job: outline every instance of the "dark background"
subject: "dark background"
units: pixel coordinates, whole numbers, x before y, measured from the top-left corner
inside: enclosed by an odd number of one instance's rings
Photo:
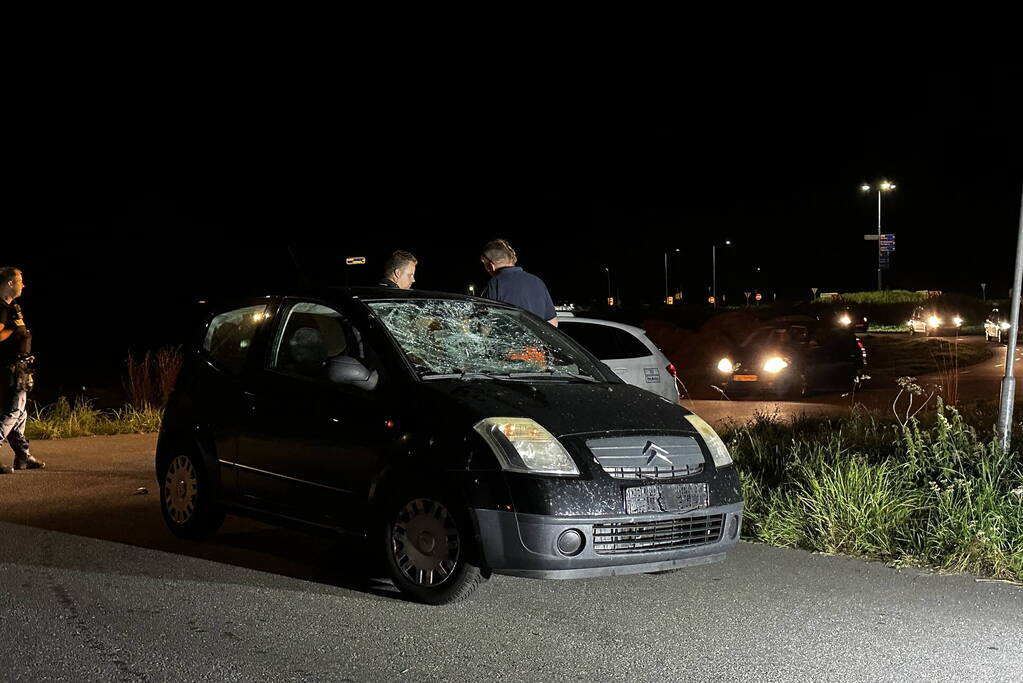
[[[668,253],[669,286],[689,305],[704,306],[711,281],[711,244],[731,238],[735,246],[718,249],[718,291],[733,305],[749,290],[784,299],[809,298],[811,286],[825,292],[876,288],[876,244],[862,239],[876,230],[876,194],[858,188],[886,177],[899,187],[883,199],[882,231],[898,236],[886,287],[951,291],[1005,298],[1011,282],[1023,176],[1013,81],[965,72],[881,80],[848,72],[829,81],[790,73],[688,74],[663,82],[582,82],[565,74],[540,82],[499,77],[442,79],[410,68],[396,78],[320,81],[290,73],[216,74],[195,82],[173,78],[171,68],[136,80],[104,77],[67,65],[57,80],[30,83],[11,150],[10,208],[0,261],[23,268],[27,288],[21,302],[34,335],[43,392],[73,394],[90,385],[117,386],[126,355],[185,341],[196,301],[241,292],[281,292],[304,283],[375,282],[384,256],[400,247],[418,255],[417,288],[464,292],[487,281],[477,256],[486,240],[504,236],[518,250],[520,265],[545,279],[557,303],[602,301],[608,294],[608,267],[613,294],[629,308],[658,303],[664,294],[664,253]],[[346,256],[366,256],[369,264],[345,271]]]

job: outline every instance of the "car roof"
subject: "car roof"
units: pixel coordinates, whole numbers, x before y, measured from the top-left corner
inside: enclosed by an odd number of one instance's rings
[[[446,292],[423,290],[403,290],[398,288],[357,286],[349,287],[333,286],[323,287],[297,287],[292,290],[220,298],[201,303],[219,308],[243,304],[250,301],[275,298],[314,298],[341,301],[353,299],[364,301],[439,300],[477,302],[501,308],[513,309],[517,307],[502,302]]]
[[[569,324],[578,322],[583,323],[595,324],[612,327],[626,331],[636,335],[646,336],[646,332],[641,328],[617,322],[600,319],[585,318],[572,316],[574,317],[559,319],[559,325],[563,322]]]

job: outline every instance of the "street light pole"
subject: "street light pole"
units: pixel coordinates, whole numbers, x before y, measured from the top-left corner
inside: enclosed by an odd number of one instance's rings
[[[716,308],[717,304],[716,277],[716,242],[712,244],[712,296],[714,299],[713,307]],[[726,240],[723,245],[730,246],[731,244],[730,240]]]
[[[1017,248],[1011,308],[1011,325],[1006,349],[1005,372],[1001,385],[1000,398],[1000,408],[997,424],[997,433],[1004,451],[1008,451],[1010,444],[1013,404],[1015,397],[1014,365],[1017,337],[1019,330],[1020,300],[1021,286],[1023,286],[1023,196],[1021,196],[1020,218],[1017,241]]]
[[[664,251],[664,296],[663,303],[666,303],[669,294],[668,291],[668,253]]]
[[[889,191],[895,189],[896,185],[887,181],[882,181],[878,186],[877,192],[878,200],[878,209],[877,232],[878,250],[877,287],[878,291],[882,291],[882,262],[881,257],[882,253],[881,238],[881,196],[883,191]],[[868,184],[862,184],[861,189],[865,192],[869,191],[872,187]]]
[[[712,246],[712,288],[713,308],[716,308],[717,301],[716,282],[716,242]]]
[[[612,296],[611,291],[611,287],[610,272],[609,267],[604,267],[607,275],[607,289],[608,293],[607,297],[610,302]]]

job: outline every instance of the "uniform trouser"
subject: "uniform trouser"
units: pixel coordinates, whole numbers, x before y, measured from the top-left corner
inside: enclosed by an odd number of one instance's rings
[[[18,391],[10,385],[9,375],[0,372],[0,448],[6,442],[10,443],[15,455],[15,464],[22,463],[30,459],[29,442],[24,435],[24,431],[27,420],[27,391]]]

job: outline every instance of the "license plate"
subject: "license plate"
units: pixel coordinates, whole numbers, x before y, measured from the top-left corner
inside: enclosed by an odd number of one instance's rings
[[[733,375],[733,381],[744,382],[754,382],[758,381],[758,375]]]
[[[663,484],[635,487],[625,489],[625,509],[627,514],[636,514],[652,512],[684,512],[709,507],[709,492],[707,483],[696,484]]]

